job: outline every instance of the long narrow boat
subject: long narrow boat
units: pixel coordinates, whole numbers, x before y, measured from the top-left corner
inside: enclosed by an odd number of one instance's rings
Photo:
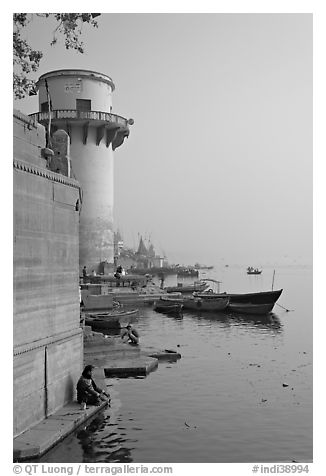
[[[199,311],[220,311],[225,310],[229,303],[229,298],[222,296],[217,297],[208,299],[202,299],[201,297],[191,296],[192,297],[184,296],[180,296],[179,298],[177,297],[172,298],[168,297],[162,297],[161,299],[163,302],[180,303],[182,304],[184,309],[187,309]]]
[[[230,304],[240,303],[243,304],[274,304],[278,299],[282,293],[283,289],[279,290],[253,293],[244,293],[240,294],[232,293],[217,293],[206,291],[208,292],[195,293],[196,297],[200,297],[204,299],[210,299],[213,297],[228,297],[230,300]]]

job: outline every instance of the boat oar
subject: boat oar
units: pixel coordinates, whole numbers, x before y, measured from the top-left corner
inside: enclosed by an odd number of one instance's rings
[[[295,310],[290,310],[284,307],[277,303],[274,303],[283,309],[287,311],[285,312],[291,312]]]

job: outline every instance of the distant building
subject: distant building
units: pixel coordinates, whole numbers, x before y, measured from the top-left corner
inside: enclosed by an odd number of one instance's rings
[[[165,266],[167,266],[167,262],[165,265],[165,262],[164,258],[157,256],[155,256],[152,261],[153,265],[153,267],[161,268]]]
[[[161,257],[155,254],[155,249],[151,242],[147,249],[142,236],[140,237],[138,248],[136,252],[133,252],[130,250],[121,249],[120,251],[118,260],[121,265],[127,268],[150,269],[154,267],[164,267],[164,259]]]
[[[121,251],[124,247],[124,241],[118,229],[118,231],[114,233],[114,255],[115,263],[118,258],[119,258]]]

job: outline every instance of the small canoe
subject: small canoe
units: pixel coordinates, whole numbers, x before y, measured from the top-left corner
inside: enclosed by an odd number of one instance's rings
[[[233,303],[231,302],[227,307],[226,311],[230,311],[238,313],[246,314],[259,315],[267,314],[271,312],[274,306],[274,303],[261,304],[243,303]]]
[[[179,313],[182,311],[183,305],[182,303],[176,302],[166,302],[161,299],[159,300],[154,302],[153,307],[153,308],[156,312],[171,313],[171,314],[175,313]]]

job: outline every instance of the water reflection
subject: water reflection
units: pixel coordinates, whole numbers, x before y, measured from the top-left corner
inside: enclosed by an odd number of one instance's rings
[[[191,316],[198,321],[210,322],[212,325],[216,324],[223,327],[241,326],[247,328],[254,328],[266,330],[269,330],[274,333],[282,332],[283,327],[277,315],[271,313],[267,315],[257,315],[234,313],[224,313],[187,313],[187,316]]]
[[[133,460],[131,453],[134,448],[130,448],[126,447],[127,440],[125,439],[126,433],[119,430],[126,430],[115,425],[109,422],[110,417],[109,410],[101,412],[97,417],[93,419],[89,425],[81,430],[76,432],[76,438],[78,439],[83,451],[83,462],[131,463]],[[116,420],[121,423],[121,417]]]
[[[229,317],[235,322],[244,326],[253,326],[261,329],[274,331],[279,332],[283,332],[283,326],[277,315],[272,313],[267,315],[259,315],[241,314],[230,314]]]
[[[173,312],[169,311],[169,312],[160,311],[159,314],[165,317],[170,318],[176,321],[182,321],[183,319],[183,315],[184,311],[177,311]],[[153,311],[156,312],[158,311]]]

